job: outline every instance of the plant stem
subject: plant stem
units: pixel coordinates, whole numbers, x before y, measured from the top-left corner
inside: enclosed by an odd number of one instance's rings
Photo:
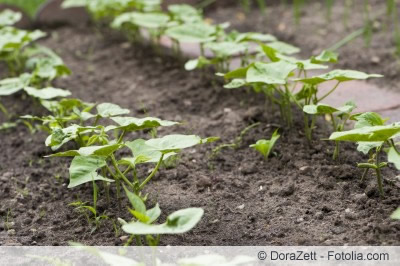
[[[2,111],[6,116],[8,119],[10,117],[8,112],[4,105],[0,102],[0,111]]]
[[[136,242],[137,246],[142,246],[142,242],[139,235],[135,235]]]
[[[156,166],[150,174],[142,183],[141,185],[140,183],[139,190],[142,190],[145,185],[152,179],[157,172],[159,168],[160,167],[164,157],[164,154],[162,154],[159,161],[158,162]]]
[[[341,82],[342,81],[338,81],[336,85],[326,94],[324,96],[317,100],[317,102],[319,102],[323,100],[327,97],[332,93],[334,92]]]
[[[118,140],[118,143],[121,143],[124,137],[127,132],[128,131],[124,130],[123,131],[120,136]]]
[[[364,182],[365,178],[368,173],[368,172],[370,169],[371,168],[366,168],[366,170],[365,168],[361,178],[361,182]]]
[[[111,155],[111,161],[114,167],[117,172],[117,173],[124,181],[125,182],[132,188],[134,188],[133,184],[129,181],[127,177],[121,172],[119,168],[116,160],[114,156],[115,155]]]
[[[379,157],[382,146],[381,146],[376,149],[376,167],[377,165],[376,172],[377,176],[378,188],[381,198],[382,197],[384,196],[383,183],[383,179],[381,174],[381,170],[379,166],[380,162],[380,158]]]

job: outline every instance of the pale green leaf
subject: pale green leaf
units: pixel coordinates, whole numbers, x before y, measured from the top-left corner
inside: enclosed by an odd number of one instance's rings
[[[168,15],[161,13],[146,13],[134,12],[130,12],[128,13],[123,13],[123,14],[116,17],[112,23],[111,27],[115,28],[119,28],[125,24],[126,23],[128,23],[141,27],[152,29],[164,28],[170,19]]]
[[[161,138],[150,139],[144,143],[148,146],[153,150],[158,151],[165,154],[167,153],[174,152],[178,152],[182,149],[188,148],[202,143],[202,139],[198,136],[192,135],[180,135],[176,134],[178,135],[168,135]]]
[[[317,64],[326,63],[336,63],[338,60],[338,54],[332,51],[326,50],[324,50],[317,56],[311,58],[311,63]]]
[[[400,208],[397,209],[397,210],[393,212],[391,216],[390,215],[391,219],[393,219],[400,220]]]
[[[212,35],[216,32],[216,27],[203,23],[188,23],[190,24],[185,24],[169,28],[166,32],[167,36],[180,42],[193,43],[204,43],[212,41],[216,38]]]
[[[331,135],[329,139],[332,140],[345,141],[358,142],[362,141],[371,142],[386,141],[393,137],[400,132],[400,122],[395,124],[385,126],[381,126],[365,127],[355,129],[348,131],[339,132],[335,132]]]
[[[25,87],[24,89],[30,96],[45,100],[53,99],[55,98],[62,97],[66,97],[71,95],[71,91],[55,88],[49,87],[41,89],[37,89],[32,87]]]
[[[117,105],[112,103],[103,103],[98,105],[97,104],[96,110],[97,108],[98,115],[105,118],[128,114],[130,113],[130,110],[128,109],[124,109]]]
[[[157,225],[151,225],[139,222],[129,223],[121,227],[127,233],[135,235],[151,235],[174,234],[180,234],[185,233],[195,227],[200,220],[203,215],[204,211],[200,208],[189,208],[187,209],[180,210],[173,213],[167,217],[167,222],[163,224]]]
[[[278,62],[270,63],[265,63],[257,62],[247,70],[246,81],[248,83],[258,83],[273,84],[286,84],[288,76],[298,67],[296,65],[283,61]]]
[[[122,129],[128,131],[136,131],[146,129],[154,128],[162,126],[172,126],[180,123],[174,122],[151,117],[142,118],[126,117],[112,117],[111,119],[119,125],[120,126],[109,126],[104,130],[107,131],[115,129]]]
[[[231,82],[225,85],[224,84],[224,88],[229,89],[233,89],[237,88],[242,87],[245,85],[246,85],[246,80],[242,79],[233,79]]]
[[[376,74],[365,74],[367,73],[351,70],[334,70],[332,71],[321,75],[308,78],[296,79],[296,81],[300,81],[306,83],[316,85],[325,82],[325,81],[336,80],[341,82],[353,80],[364,80],[370,78],[374,78],[383,77],[382,75]]]
[[[1,12],[0,13],[0,27],[6,26],[10,26],[16,23],[21,20],[22,16],[23,15],[19,12],[15,12],[9,9],[6,9]]]
[[[237,54],[245,52],[248,48],[247,44],[242,43],[228,42],[210,42],[205,44],[205,48],[209,49],[213,52],[216,57],[221,57],[223,58],[230,57]]]
[[[80,185],[84,183],[100,180],[110,182],[114,182],[114,180],[109,179],[97,174],[96,170],[106,165],[105,157],[95,156],[76,156],[72,161],[69,169],[70,177],[70,182],[68,188],[72,188]]]
[[[326,104],[318,103],[320,104],[314,105],[306,105],[303,107],[303,111],[308,114],[317,115],[327,114],[331,114],[336,112],[339,111],[339,110]]]
[[[398,151],[393,147],[391,147],[388,152],[388,160],[389,162],[394,164],[397,169],[400,170],[400,155]]]

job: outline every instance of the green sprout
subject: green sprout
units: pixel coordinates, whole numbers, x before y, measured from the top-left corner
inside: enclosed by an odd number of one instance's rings
[[[254,144],[250,145],[250,147],[254,149],[263,155],[264,159],[267,160],[273,149],[277,140],[281,137],[279,136],[278,130],[279,129],[275,130],[270,140],[263,139],[259,140]]]

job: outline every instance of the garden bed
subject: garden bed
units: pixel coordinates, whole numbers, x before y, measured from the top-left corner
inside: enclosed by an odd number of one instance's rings
[[[145,115],[184,122],[179,132],[204,136],[220,136],[222,140],[213,146],[232,141],[248,124],[261,121],[261,125],[245,136],[240,148],[236,150],[223,150],[213,161],[208,159],[213,145],[184,151],[176,168],[162,169],[147,192],[151,195],[150,203],[157,201],[165,214],[187,207],[202,207],[205,211],[204,217],[195,229],[185,235],[161,237],[162,245],[395,245],[399,244],[400,224],[388,217],[400,205],[399,192],[395,169],[385,169],[385,198],[379,199],[375,177],[369,177],[363,185],[360,181],[361,172],[354,165],[362,159],[351,144],[344,145],[339,162],[332,162],[333,143],[319,140],[330,136],[330,130],[322,123],[315,132],[314,140],[310,146],[302,132],[302,116],[295,117],[295,128],[291,130],[283,128],[273,157],[266,161],[247,146],[262,138],[269,137],[281,123],[278,110],[265,107],[263,99],[243,90],[228,91],[222,88],[222,83],[212,82],[213,73],[186,72],[176,58],[158,55],[149,47],[132,46],[121,38],[112,34],[102,35],[90,27],[75,28],[65,27],[48,30],[51,37],[41,42],[56,51],[73,71],[72,77],[57,81],[58,86],[70,89],[74,97],[93,102],[113,102],[133,111],[132,115],[140,117]],[[105,221],[100,228],[92,233],[85,218],[76,214],[68,203],[77,200],[78,190],[67,189],[69,159],[43,158],[52,151],[44,147],[45,133],[31,134],[26,127],[19,125],[17,130],[0,131],[0,156],[0,215],[3,219],[0,228],[0,245],[66,245],[70,240],[90,245],[122,245],[125,239],[123,231],[114,230],[112,221],[118,216],[128,219],[126,210],[118,211],[115,201],[110,208],[102,199],[98,204],[99,211],[104,210],[111,219]],[[31,102],[23,106],[19,95],[8,97],[5,103],[16,114],[43,112]],[[84,186],[79,189],[80,201],[91,201],[91,189]],[[169,132],[159,131],[160,136]],[[176,127],[170,131],[178,132]]]

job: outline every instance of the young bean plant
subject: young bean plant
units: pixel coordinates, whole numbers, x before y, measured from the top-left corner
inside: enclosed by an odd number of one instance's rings
[[[254,144],[250,145],[250,147],[254,149],[263,155],[264,159],[267,160],[271,153],[274,147],[276,142],[280,137],[278,130],[278,129],[274,131],[270,140],[263,139],[259,140]]]
[[[315,116],[321,115],[325,116],[326,120],[331,122],[333,130],[338,132],[343,131],[347,121],[351,118],[351,113],[356,107],[355,103],[350,101],[344,104],[346,105],[336,108],[326,104],[319,103],[316,105],[305,105],[302,110],[307,114],[312,115],[312,123],[309,128],[311,132],[314,129],[315,121]],[[333,160],[337,160],[339,156],[339,141],[336,141],[333,156]]]
[[[55,153],[49,157],[73,157],[69,170],[70,175],[68,188],[73,188],[89,182],[101,181],[104,185],[108,201],[109,199],[109,185],[114,182],[119,203],[121,186],[124,185],[136,195],[141,197],[145,200],[146,196],[142,195],[142,191],[159,170],[162,163],[170,157],[177,154],[182,150],[196,145],[214,141],[216,138],[203,139],[194,135],[169,135],[159,138],[155,138],[147,140],[139,138],[129,141],[125,141],[126,133],[136,132],[175,125],[179,123],[151,117],[139,118],[126,116],[130,111],[110,103],[104,103],[96,106],[97,113],[93,114],[88,111],[89,107],[84,111],[77,111],[73,116],[81,124],[69,123],[58,123],[57,119],[49,123],[47,117],[43,118],[43,122],[50,125],[51,133],[46,140],[46,145],[56,151],[70,141],[76,142],[78,149]],[[138,167],[144,164],[156,164],[146,177],[141,178],[138,173]],[[129,152],[133,155],[116,159],[122,150]],[[112,121],[114,125],[104,125],[100,123],[105,120]],[[111,132],[118,133],[114,139]]]
[[[143,240],[145,240],[146,244],[150,246],[158,246],[160,241],[160,236],[167,234],[180,234],[185,233],[192,229],[200,221],[204,211],[200,208],[190,208],[177,211],[169,215],[165,223],[161,224],[154,224],[161,214],[161,210],[158,203],[152,209],[147,209],[145,204],[142,199],[125,187],[124,188],[127,196],[133,208],[128,208],[133,217],[133,221],[127,222],[119,217],[119,220],[122,225],[122,230],[132,236],[128,241],[128,245],[135,239],[137,246],[143,246]]]
[[[395,142],[395,138],[400,135],[400,123],[393,123],[385,126],[385,121],[379,114],[370,112],[354,115],[349,119],[356,120],[355,127],[353,130],[338,132],[334,132],[329,139],[336,141],[347,141],[354,142],[358,144],[357,150],[369,156],[368,162],[362,163],[358,163],[357,167],[364,169],[361,180],[364,180],[370,170],[374,171],[376,174],[379,192],[382,197],[384,195],[383,184],[383,177],[380,169],[387,167],[389,162],[394,164],[400,170],[400,154],[396,143]],[[382,161],[382,154],[385,150],[388,155],[388,162]]]

